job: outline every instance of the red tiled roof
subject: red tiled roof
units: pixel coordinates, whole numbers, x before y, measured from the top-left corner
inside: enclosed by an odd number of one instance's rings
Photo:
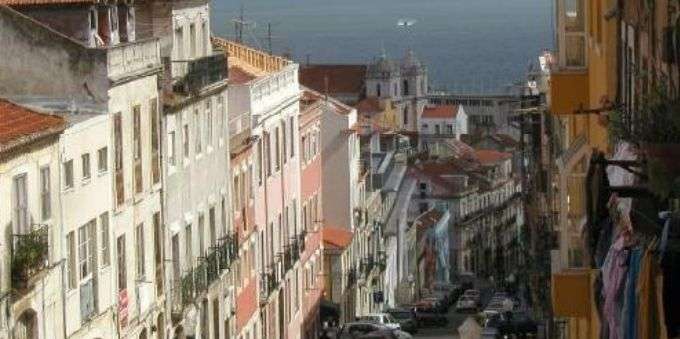
[[[322,237],[324,245],[329,247],[333,249],[345,249],[351,242],[353,237],[353,233],[349,229],[340,227],[328,226],[324,226],[322,230]]]
[[[98,1],[90,0],[0,0],[0,5],[15,6],[43,5],[65,4],[86,3],[95,3]]]
[[[319,92],[332,94],[339,93],[352,93],[359,94],[363,92],[367,67],[364,65],[349,65],[316,65],[302,66],[299,71],[299,75],[300,83]],[[326,77],[328,81],[326,86]]]
[[[255,76],[247,72],[239,67],[233,66],[229,68],[229,83],[237,85],[239,84],[243,84],[247,83],[256,78]]]
[[[479,150],[475,150],[475,155],[477,159],[481,165],[491,165],[510,158],[512,157],[512,154],[504,152],[493,150],[487,150],[481,149]]]
[[[0,98],[0,153],[10,149],[32,141],[41,137],[61,132],[65,127],[65,122],[62,117],[36,112],[8,101]]]
[[[505,134],[496,134],[495,137],[497,141],[507,147],[515,147],[518,145],[518,141],[509,135]]]
[[[455,118],[459,110],[457,105],[442,105],[436,106],[425,107],[421,117],[425,118]]]
[[[369,97],[371,98],[366,98],[358,102],[355,107],[359,113],[370,114],[380,112],[383,110],[380,103],[379,99],[374,97]]]

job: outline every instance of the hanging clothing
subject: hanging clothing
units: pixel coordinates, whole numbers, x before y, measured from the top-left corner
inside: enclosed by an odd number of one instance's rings
[[[597,239],[597,244],[594,251],[594,259],[597,266],[595,267],[601,267],[603,264],[608,252],[608,250],[611,246],[613,234],[613,224],[611,218],[607,217],[602,222],[600,228],[600,233]]]
[[[604,319],[609,327],[609,339],[621,339],[621,310],[623,306],[623,301],[622,294],[625,283],[628,266],[627,263],[629,252],[623,245],[624,240],[621,236],[614,245],[610,249],[602,269],[603,275],[603,289],[604,305],[603,309]]]
[[[637,328],[638,338],[642,339],[647,338],[654,338],[665,339],[665,331],[662,331],[662,318],[659,313],[658,290],[657,278],[660,273],[660,268],[652,249],[648,248],[642,256],[640,270],[636,293],[638,302],[637,317]]]
[[[661,261],[661,266],[663,277],[663,299],[665,324],[669,338],[674,338],[680,335],[680,219],[676,213],[670,218],[665,223],[659,250]]]
[[[628,263],[628,269],[624,292],[624,305],[622,309],[622,337],[625,339],[637,339],[637,302],[636,293],[638,277],[640,269],[640,265],[642,254],[642,250],[639,248],[635,248],[630,251]]]

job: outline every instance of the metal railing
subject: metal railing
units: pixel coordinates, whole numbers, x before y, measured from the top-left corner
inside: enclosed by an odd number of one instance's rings
[[[175,84],[174,88],[176,92],[192,93],[196,92],[210,85],[227,79],[227,60],[223,52],[187,61],[186,60],[187,70],[185,75]]]

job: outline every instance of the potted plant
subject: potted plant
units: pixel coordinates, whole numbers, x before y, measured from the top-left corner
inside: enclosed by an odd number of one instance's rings
[[[662,87],[653,89],[641,102],[637,109],[617,110],[610,115],[609,124],[610,137],[615,141],[620,140],[636,145],[640,151],[640,155],[648,161],[647,170],[652,190],[663,198],[667,197],[670,192],[674,179],[680,175],[680,98],[672,96],[669,91]]]

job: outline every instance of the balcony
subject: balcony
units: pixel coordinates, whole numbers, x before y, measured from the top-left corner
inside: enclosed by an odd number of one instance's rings
[[[208,86],[222,81],[227,79],[227,61],[223,52],[187,61],[177,61],[180,62],[185,62],[187,66],[186,74],[182,76],[179,80],[173,87],[176,92],[185,93],[195,93]]]
[[[277,288],[279,284],[279,282],[276,276],[276,272],[272,269],[269,269],[268,272],[262,273],[261,277],[260,296],[260,301],[262,304],[266,304],[269,298],[272,294]]]
[[[125,44],[121,44],[108,48],[107,59],[108,74],[110,79],[120,79],[130,75],[142,74],[149,71],[160,71],[161,65],[159,41],[156,37],[151,39],[141,40]]]
[[[206,258],[199,258],[199,263],[193,271],[194,275],[195,294],[199,294],[207,290],[208,284],[207,276],[208,266]]]
[[[302,230],[300,234],[297,236],[299,245],[299,250],[302,255],[306,249],[306,238],[307,232],[304,230]]]
[[[376,264],[375,264],[382,273],[386,268],[387,263],[387,259],[386,252],[382,250],[381,249],[378,253]]]
[[[21,292],[31,288],[31,279],[48,267],[48,229],[46,225],[42,225],[24,234],[15,234],[13,243],[11,269],[12,286],[16,291]]]

